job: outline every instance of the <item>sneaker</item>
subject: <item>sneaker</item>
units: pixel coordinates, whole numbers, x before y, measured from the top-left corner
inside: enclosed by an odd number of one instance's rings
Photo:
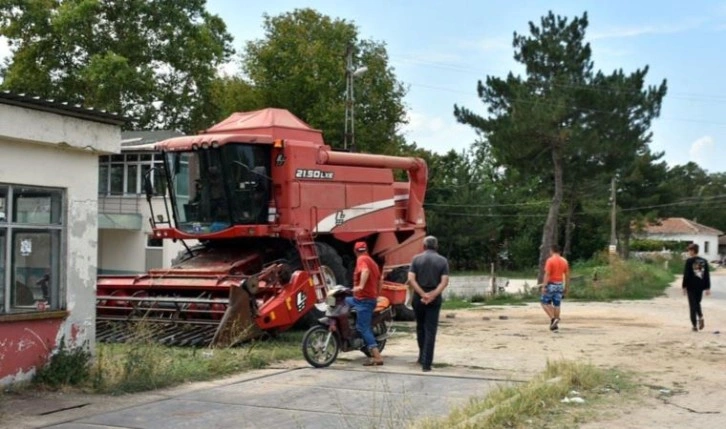
[[[554,318],[556,319],[552,319],[551,323],[550,328],[551,331],[555,331],[558,330],[558,324],[560,320],[559,318]]]
[[[422,372],[431,372],[432,370],[432,368],[430,367],[423,367],[422,370]]]
[[[698,332],[698,328],[695,326],[693,326],[692,329],[693,332]]]
[[[700,318],[698,322],[698,330],[703,330],[705,326],[705,322],[703,318]]]

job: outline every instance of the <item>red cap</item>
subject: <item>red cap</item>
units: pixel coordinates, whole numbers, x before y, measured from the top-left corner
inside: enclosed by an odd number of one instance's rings
[[[361,241],[362,242],[356,242],[354,246],[355,251],[360,252],[367,251],[367,245],[366,243]]]

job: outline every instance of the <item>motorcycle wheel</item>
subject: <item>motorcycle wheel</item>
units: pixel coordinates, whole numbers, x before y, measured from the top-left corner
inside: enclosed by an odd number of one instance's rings
[[[305,360],[314,367],[319,368],[329,367],[335,361],[340,350],[340,345],[336,335],[332,334],[326,327],[319,325],[311,327],[304,335],[302,342],[302,350]],[[331,337],[328,339],[329,333]]]

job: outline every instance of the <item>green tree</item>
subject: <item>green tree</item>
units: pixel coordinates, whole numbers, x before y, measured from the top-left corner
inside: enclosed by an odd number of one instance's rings
[[[365,152],[395,154],[402,148],[398,129],[405,121],[405,109],[403,98],[406,92],[402,83],[397,80],[393,70],[388,63],[388,55],[384,44],[370,40],[361,40],[354,22],[331,18],[311,9],[299,9],[277,16],[264,16],[265,35],[262,39],[248,42],[242,55],[243,70],[258,93],[261,103],[267,106],[287,109],[314,127],[323,130],[327,144],[342,148],[344,138],[345,104],[346,51],[350,44],[354,47],[354,64],[368,67],[368,72],[355,79],[355,135],[357,148]]]
[[[226,62],[232,53],[231,38],[222,19],[205,11],[205,0],[0,0],[0,35],[7,37],[11,45],[12,57],[2,66],[3,88],[86,105],[120,113],[130,118],[129,127],[134,128],[171,128],[186,131],[196,131],[209,125],[214,112],[209,111],[210,86],[216,75],[217,67]]]
[[[666,91],[665,81],[658,87],[643,88],[647,68],[626,76],[620,70],[608,75],[593,72],[590,44],[584,41],[588,24],[587,13],[569,20],[551,13],[541,18],[539,26],[530,21],[528,35],[513,34],[514,59],[525,66],[525,77],[510,74],[504,79],[488,76],[485,83],[478,82],[478,95],[487,106],[489,116],[483,117],[464,107],[454,106],[454,113],[458,120],[475,128],[485,137],[483,144],[490,147],[494,158],[505,167],[541,177],[541,183],[552,183],[551,201],[542,232],[539,255],[540,275],[551,244],[559,240],[558,226],[567,182],[581,183],[583,174],[596,176],[613,168],[619,163],[628,164],[650,140],[649,128],[651,119],[659,114],[661,101]],[[564,177],[570,166],[574,170],[572,175]],[[569,203],[575,208],[579,196]]]

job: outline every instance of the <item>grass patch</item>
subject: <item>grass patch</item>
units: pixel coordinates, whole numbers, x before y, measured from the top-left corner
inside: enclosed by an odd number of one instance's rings
[[[414,427],[423,429],[464,428],[536,428],[547,427],[555,420],[559,427],[574,427],[597,416],[598,409],[604,405],[631,399],[636,388],[628,374],[612,369],[601,369],[592,365],[566,361],[548,362],[546,370],[527,383],[497,389],[484,398],[472,399],[468,405],[454,410],[447,417],[440,419],[428,419],[420,422]],[[585,404],[567,403],[560,402],[565,398],[578,397],[584,399]]]
[[[675,278],[672,272],[659,263],[649,263],[630,260],[624,261],[615,257],[608,265],[590,266],[577,266],[573,269],[574,275],[568,298],[576,300],[601,301],[624,299],[634,300],[651,299],[662,295]]]
[[[303,332],[293,331],[281,334],[275,338],[250,342],[241,347],[217,349],[178,347],[169,347],[147,342],[135,342],[120,344],[98,344],[97,357],[91,370],[91,382],[89,388],[98,393],[129,393],[162,388],[187,382],[208,380],[248,370],[264,368],[273,362],[299,357]]]

